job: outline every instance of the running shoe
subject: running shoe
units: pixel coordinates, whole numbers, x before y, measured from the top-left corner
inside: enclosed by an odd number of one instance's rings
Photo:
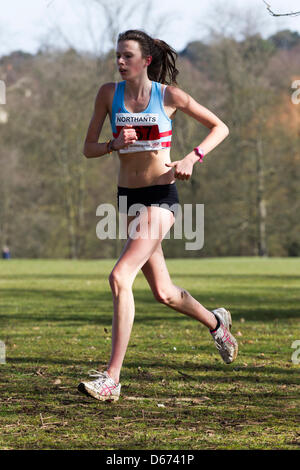
[[[218,308],[211,311],[220,321],[220,326],[214,331],[210,331],[216,346],[224,362],[228,364],[233,362],[237,356],[238,352],[238,345],[237,341],[231,333],[232,320],[230,312],[224,308]]]
[[[107,371],[102,372],[95,370],[89,370],[89,377],[96,377],[96,379],[91,381],[87,381],[81,382],[78,386],[78,391],[86,395],[90,396],[98,400],[105,401],[116,401],[119,399],[121,387],[121,384],[116,384],[113,380],[109,375]]]

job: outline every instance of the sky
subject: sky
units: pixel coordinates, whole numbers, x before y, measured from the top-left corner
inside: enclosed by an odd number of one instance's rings
[[[300,32],[300,16],[292,17],[274,17],[270,15],[263,0],[151,0],[152,13],[144,17],[142,11],[149,11],[146,0],[127,0],[121,4],[131,7],[134,2],[136,6],[133,13],[129,11],[124,19],[121,15],[116,15],[121,24],[121,31],[133,28],[137,29],[144,28],[149,34],[167,41],[176,51],[181,51],[191,40],[206,40],[211,29],[230,33],[238,39],[248,30],[260,32],[264,38],[277,31],[288,28]],[[0,56],[8,54],[14,50],[21,50],[25,52],[36,53],[40,45],[48,42],[62,48],[71,46],[79,50],[84,50],[94,52],[100,50],[105,51],[111,44],[108,39],[108,29],[104,20],[105,13],[95,0],[0,0]],[[266,0],[274,13],[286,13],[292,11],[300,11],[300,0]],[[160,29],[157,30],[157,23],[163,19]],[[110,0],[110,4],[119,2],[121,0]],[[228,13],[228,9],[234,12],[234,17]]]

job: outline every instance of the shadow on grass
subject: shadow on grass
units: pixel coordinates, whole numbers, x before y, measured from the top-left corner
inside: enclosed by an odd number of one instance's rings
[[[228,269],[228,272],[223,274],[213,273],[190,273],[176,272],[169,269],[169,271],[171,278],[193,278],[206,280],[207,279],[216,279],[216,281],[221,281],[225,280],[227,283],[230,279],[235,280],[249,280],[250,282],[263,280],[264,281],[275,279],[277,281],[300,281],[300,275],[288,274],[270,274],[266,273],[262,274],[257,273],[249,274],[232,274]],[[0,280],[52,280],[61,279],[70,280],[74,279],[83,281],[88,280],[92,280],[97,281],[101,279],[108,279],[110,273],[110,269],[104,274],[100,272],[96,274],[73,274],[75,273],[69,274],[54,273],[46,274],[41,273],[33,274],[0,274]],[[141,270],[138,273],[139,278],[143,278],[143,274]]]
[[[18,322],[32,321],[36,325],[43,323],[57,323],[56,327],[64,327],[66,323],[70,326],[89,324],[108,326],[112,325],[113,312],[94,314],[87,313],[85,314],[67,314],[63,311],[58,315],[57,308],[54,313],[50,311],[46,314],[43,311],[36,314],[32,313],[4,314],[0,314],[0,322],[6,322],[7,326],[10,321],[14,320]],[[271,323],[276,320],[284,323],[287,319],[299,318],[299,311],[295,309],[277,310],[274,317],[274,311],[267,312],[263,311],[255,311],[243,309],[239,315],[234,315],[230,308],[234,320],[238,320],[243,317],[247,322],[258,322]],[[148,313],[142,312],[136,312],[134,322],[136,324],[152,324],[155,328],[158,324],[165,323],[165,326],[171,326],[169,322],[182,322],[183,318],[175,314],[171,314],[167,312],[163,315],[155,312]],[[196,325],[195,320],[189,317],[190,321]]]
[[[20,301],[20,313],[0,313],[0,321],[17,320],[31,320],[35,322],[49,321],[54,322],[70,322],[83,323],[87,322],[106,324],[111,323],[113,312],[113,299],[111,291],[98,291],[78,290],[74,291],[58,290],[20,289],[4,289],[1,294],[1,310],[15,308],[15,302]],[[234,321],[243,318],[247,321],[261,322],[272,322],[276,319],[281,320],[300,318],[300,308],[289,307],[289,302],[284,296],[280,299],[274,299],[271,294],[263,299],[261,295],[245,294],[237,294],[232,292],[219,294],[213,306],[209,307],[211,294],[203,292],[197,295],[190,290],[189,292],[203,305],[210,309],[222,306],[231,310]],[[174,310],[163,304],[159,304],[149,290],[139,290],[134,291],[134,296],[136,309],[135,322],[174,321],[181,321],[183,314],[179,313],[174,314]],[[35,305],[38,304],[38,313],[23,312],[22,303],[31,302],[29,309],[35,309]],[[88,313],[90,309],[99,311],[99,313]],[[149,312],[148,305],[153,306],[153,310]],[[164,312],[164,314],[158,314],[157,309]],[[148,314],[143,307],[146,303]],[[69,309],[74,309],[74,313],[70,314]],[[291,301],[296,303],[296,298]],[[13,299],[14,305],[10,304]]]
[[[126,368],[136,370],[138,365],[142,368],[143,372],[124,373],[123,380],[147,383],[147,382],[158,383],[162,380],[168,379],[168,370],[171,369],[179,375],[170,378],[170,382],[176,381],[193,382],[198,383],[201,381],[211,383],[221,383],[228,382],[233,385],[236,379],[237,382],[281,384],[300,385],[299,370],[291,367],[268,366],[268,365],[256,367],[253,366],[243,367],[236,364],[229,365],[204,363],[196,365],[193,363],[184,363],[180,362],[171,364],[167,362],[157,362],[153,365],[145,364],[140,360],[133,363],[126,362]],[[31,368],[42,365],[45,366],[62,365],[66,366],[85,366],[88,372],[89,369],[97,369],[100,361],[74,360],[63,358],[51,358],[47,357],[43,358],[29,357],[10,357],[7,361],[8,367],[26,364]],[[166,371],[158,375],[154,375],[149,372],[149,367],[153,368],[158,367]],[[63,374],[73,377],[76,371],[66,369]],[[193,372],[198,374],[203,371],[204,375],[193,375]],[[210,370],[214,375],[205,375]],[[10,369],[10,375],[14,370]],[[275,377],[279,375],[282,377]]]
[[[96,274],[58,274],[60,273],[54,274],[41,274],[43,273],[37,274],[15,274],[11,275],[11,274],[0,275],[0,280],[38,280],[36,281],[43,280],[74,280],[74,279],[83,281],[89,280],[98,281],[103,279],[108,281],[108,279],[110,272],[106,274],[100,274],[102,273]]]

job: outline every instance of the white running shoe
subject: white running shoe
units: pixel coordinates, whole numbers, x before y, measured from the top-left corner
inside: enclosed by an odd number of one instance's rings
[[[233,362],[237,356],[238,352],[238,345],[237,341],[231,333],[230,330],[232,325],[232,321],[230,312],[224,308],[218,308],[212,311],[218,318],[220,321],[220,325],[218,329],[214,332],[210,331],[216,346],[224,362],[228,364]]]
[[[119,399],[121,387],[121,384],[116,384],[113,380],[109,375],[107,371],[102,372],[95,370],[90,370],[89,373],[90,377],[96,377],[96,379],[91,381],[87,381],[81,382],[78,386],[78,391],[86,395],[102,401],[116,401]]]

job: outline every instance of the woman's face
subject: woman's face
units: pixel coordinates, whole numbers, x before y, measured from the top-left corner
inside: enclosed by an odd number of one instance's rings
[[[134,40],[126,40],[118,42],[116,53],[117,65],[120,72],[122,78],[125,80],[141,75],[147,67],[151,61],[150,55],[146,60],[142,55],[139,42]]]

